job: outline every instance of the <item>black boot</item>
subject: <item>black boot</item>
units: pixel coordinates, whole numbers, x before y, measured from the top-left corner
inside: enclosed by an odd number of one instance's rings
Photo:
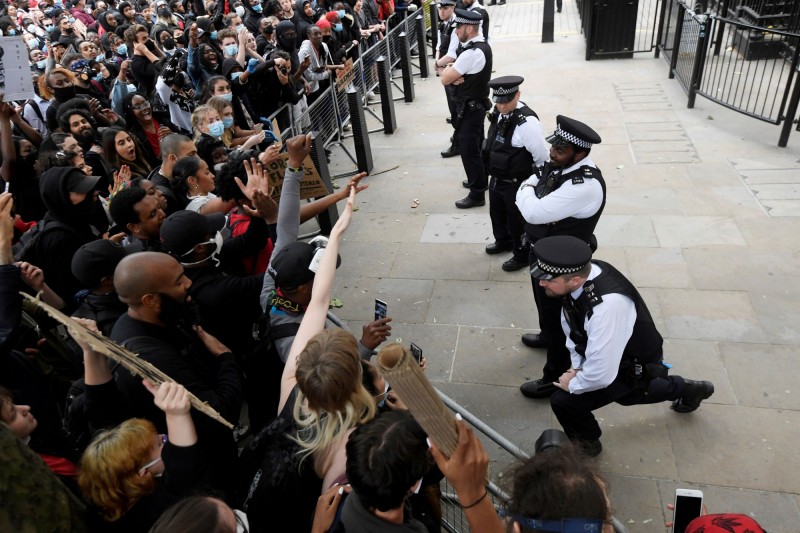
[[[461,154],[459,146],[456,144],[452,144],[447,150],[440,152],[442,158],[448,158],[458,156]]]
[[[682,413],[687,413],[695,411],[699,407],[701,402],[711,396],[714,392],[714,384],[708,381],[697,381],[685,379],[685,386],[683,394],[681,398],[673,402],[671,408],[677,412]]]

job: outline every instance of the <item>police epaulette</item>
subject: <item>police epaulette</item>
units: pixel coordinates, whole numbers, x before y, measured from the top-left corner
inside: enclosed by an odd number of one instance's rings
[[[584,178],[581,176],[574,176],[572,179],[572,183],[575,184],[579,184],[584,183]]]
[[[584,292],[586,296],[588,303],[593,307],[599,304],[603,301],[601,296],[594,293],[595,288],[595,284],[591,283],[590,285],[584,287]]]

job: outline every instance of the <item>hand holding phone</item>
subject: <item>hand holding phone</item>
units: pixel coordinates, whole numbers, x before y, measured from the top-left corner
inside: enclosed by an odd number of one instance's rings
[[[379,299],[375,299],[375,321],[380,320],[387,317],[388,308],[387,303]]]
[[[703,492],[698,490],[684,489],[676,489],[674,505],[673,533],[684,533],[690,522],[701,515],[703,504]]]
[[[419,363],[421,363],[423,355],[423,351],[422,350],[419,346],[412,342],[411,344],[410,342],[410,350],[415,360]]]

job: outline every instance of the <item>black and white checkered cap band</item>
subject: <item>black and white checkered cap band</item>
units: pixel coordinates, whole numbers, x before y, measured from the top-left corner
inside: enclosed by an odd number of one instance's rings
[[[457,16],[456,15],[454,22],[458,24],[475,25],[477,25],[481,24],[482,20],[474,20]]]
[[[561,129],[558,125],[554,133],[554,135],[563,139],[577,146],[588,149],[591,148],[592,144],[576,136]]]
[[[515,86],[510,88],[499,87],[493,90],[495,96],[501,96],[515,93],[519,90],[519,86]]]
[[[558,267],[551,265],[545,263],[540,260],[537,260],[537,265],[539,269],[554,276],[554,277],[577,272],[581,270],[584,265],[582,265],[575,267]]]

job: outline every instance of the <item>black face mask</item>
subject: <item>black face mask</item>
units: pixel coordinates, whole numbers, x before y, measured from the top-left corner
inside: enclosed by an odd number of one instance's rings
[[[172,38],[167,38],[162,44],[163,48],[166,50],[173,50],[175,47],[175,40]]]
[[[76,95],[76,89],[73,85],[68,87],[61,87],[53,88],[52,91],[56,100],[63,102],[75,97]]]
[[[75,208],[80,214],[82,218],[88,219],[92,219],[96,209],[98,203],[95,199],[94,195],[94,191],[91,191],[86,194],[86,198],[79,203],[75,204]]]
[[[274,27],[271,25],[269,25],[265,27],[262,32],[263,33],[268,36],[274,34]]]
[[[332,40],[332,36],[328,35],[324,35],[322,38],[323,42],[328,43]]]
[[[165,8],[159,8],[157,11],[157,15],[160,17],[165,18],[169,18],[171,14],[170,10],[168,8],[164,7]]]
[[[189,326],[199,323],[196,306],[191,302],[180,302],[164,293],[158,293],[161,299],[161,308],[159,312],[158,319],[166,325],[173,326],[183,322],[184,325]]]

